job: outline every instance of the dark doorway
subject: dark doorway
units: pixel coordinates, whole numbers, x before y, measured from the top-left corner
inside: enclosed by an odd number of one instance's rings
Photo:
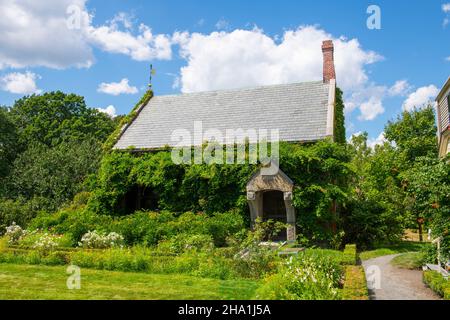
[[[131,214],[139,210],[158,210],[158,196],[150,189],[143,186],[137,185],[133,185],[128,191],[121,199],[118,204],[117,210],[122,214]]]
[[[263,220],[265,221],[269,220],[277,221],[285,223],[287,222],[287,216],[285,204],[283,194],[283,192],[275,190],[265,191],[263,194]],[[287,233],[285,227],[271,240],[278,241],[285,241],[287,238]]]

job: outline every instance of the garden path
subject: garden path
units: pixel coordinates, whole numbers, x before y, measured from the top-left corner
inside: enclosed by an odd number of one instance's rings
[[[438,300],[441,298],[437,295],[422,282],[422,271],[418,270],[411,270],[399,268],[390,264],[391,260],[399,254],[393,254],[379,257],[363,261],[362,264],[365,270],[369,289],[370,299],[373,300]],[[379,277],[376,276],[378,273]]]

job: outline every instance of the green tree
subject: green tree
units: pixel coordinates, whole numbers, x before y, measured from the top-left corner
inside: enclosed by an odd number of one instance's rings
[[[370,247],[374,242],[398,240],[402,236],[404,228],[404,211],[400,210],[403,198],[402,191],[392,173],[396,165],[395,149],[388,143],[378,146],[373,151],[367,144],[367,133],[363,133],[352,138],[348,146],[352,159],[351,164],[355,174],[352,181],[352,186],[343,219],[346,242],[356,243],[362,247]]]
[[[17,129],[20,145],[24,150],[29,145],[37,143],[41,143],[51,147],[67,141],[81,141],[87,138],[93,137],[100,141],[104,141],[114,129],[116,124],[109,116],[95,109],[87,107],[83,97],[73,94],[66,94],[59,91],[36,95],[26,96],[16,101],[10,110],[10,116]]]
[[[438,148],[434,112],[432,106],[430,105],[422,109],[413,109],[411,112],[405,111],[399,116],[395,122],[389,121],[385,128],[385,138],[396,145],[396,149],[397,165],[391,175],[404,187],[405,183],[401,178],[401,174],[417,165],[416,161],[421,157],[437,158],[438,154]],[[423,240],[422,232],[424,221],[424,213],[417,210],[417,207],[408,205],[408,201],[412,198],[405,196],[405,202],[402,207],[411,209],[415,209],[408,212],[412,222],[417,223],[420,240]]]
[[[437,157],[438,150],[435,120],[433,109],[431,104],[423,109],[415,109],[409,112],[405,111],[398,117],[396,121],[389,121],[385,128],[385,136],[388,141],[395,143],[404,168],[407,169],[412,166],[416,158],[422,156]]]
[[[442,254],[446,259],[450,259],[450,170],[449,159],[441,159],[425,157],[420,157],[412,167],[401,174],[407,195],[406,202],[408,208],[414,217],[419,217],[429,222],[431,229],[433,238],[443,236],[442,249]]]
[[[10,118],[8,110],[4,107],[0,107],[0,195],[2,195],[4,191],[3,189],[4,183],[3,179],[9,174],[10,166],[16,155],[17,145],[17,135],[16,128]]]
[[[96,172],[101,158],[101,143],[92,138],[84,141],[78,141],[64,142],[52,148],[44,144],[39,143],[32,145],[15,160],[11,174],[12,178],[8,184],[8,192],[11,198],[19,198],[28,200],[39,199],[39,209],[43,210],[51,211],[55,210],[72,199],[74,195],[82,190],[84,180],[88,175]]]

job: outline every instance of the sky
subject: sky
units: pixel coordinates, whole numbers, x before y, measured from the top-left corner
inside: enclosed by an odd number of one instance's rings
[[[59,90],[84,96],[89,107],[96,108],[111,115],[127,114],[147,89],[151,63],[155,71],[151,82],[156,95],[161,95],[317,80],[322,80],[322,62],[321,41],[327,39],[334,40],[337,84],[344,92],[347,137],[367,130],[371,146],[383,140],[383,130],[387,121],[393,120],[404,110],[421,107],[433,100],[450,74],[450,0],[414,1],[360,1],[226,0],[103,1],[73,0],[0,0],[0,105],[10,106],[24,95]]]

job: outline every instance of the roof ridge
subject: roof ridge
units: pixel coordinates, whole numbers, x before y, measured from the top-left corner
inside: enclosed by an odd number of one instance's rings
[[[158,95],[154,95],[154,98],[163,97],[176,97],[192,95],[198,95],[216,93],[232,92],[243,91],[248,91],[265,88],[282,87],[303,84],[311,84],[316,83],[318,84],[329,85],[321,80],[315,81],[293,82],[287,83],[283,83],[266,85],[252,86],[236,88],[227,89],[223,89],[203,91],[183,93],[176,94]]]

